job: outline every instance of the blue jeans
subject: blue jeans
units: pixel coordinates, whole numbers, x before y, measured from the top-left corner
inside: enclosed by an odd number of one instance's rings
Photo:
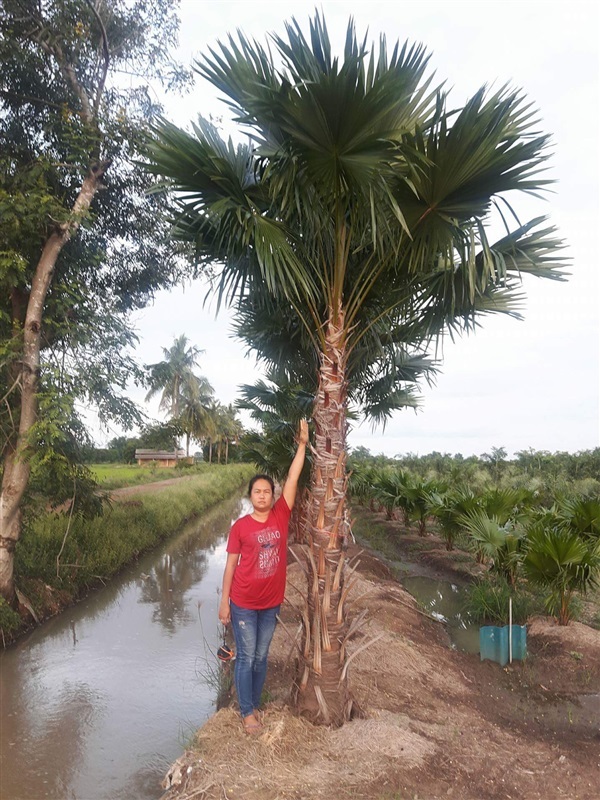
[[[252,714],[254,709],[258,709],[267,671],[267,658],[276,623],[276,616],[279,612],[280,606],[259,610],[255,610],[243,608],[230,601],[231,618],[236,650],[234,673],[234,680],[241,716],[246,717]]]

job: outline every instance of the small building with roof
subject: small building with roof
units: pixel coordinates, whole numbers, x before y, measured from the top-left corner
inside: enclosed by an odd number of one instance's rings
[[[175,467],[180,459],[185,456],[185,451],[182,449],[171,451],[148,449],[136,449],[135,454],[135,458],[138,465],[143,466]]]

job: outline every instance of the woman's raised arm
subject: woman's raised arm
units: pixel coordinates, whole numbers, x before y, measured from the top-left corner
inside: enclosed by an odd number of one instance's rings
[[[306,449],[309,440],[308,423],[306,420],[301,420],[297,442],[297,450],[289,469],[282,493],[289,508],[292,509],[294,505],[296,496],[299,478],[304,464]]]

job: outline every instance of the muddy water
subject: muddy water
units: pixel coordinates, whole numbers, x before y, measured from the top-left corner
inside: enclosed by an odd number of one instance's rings
[[[423,609],[446,625],[453,646],[460,650],[471,653],[479,653],[479,624],[474,623],[465,612],[464,607],[467,589],[450,582],[423,576],[408,576],[400,579],[402,584],[419,602]]]
[[[106,587],[44,625],[0,655],[0,775],[0,797],[5,800],[152,800],[161,796],[160,781],[193,732],[214,712],[217,691],[214,680],[218,639],[217,613],[218,595],[225,559],[225,539],[231,523],[242,511],[242,501],[236,498],[210,513],[169,542],[162,551],[150,554]]]

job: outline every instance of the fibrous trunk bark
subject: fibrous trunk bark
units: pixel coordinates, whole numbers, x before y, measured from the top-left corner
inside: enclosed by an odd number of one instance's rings
[[[296,706],[300,714],[320,723],[338,725],[349,719],[352,706],[345,667],[347,641],[349,629],[344,607],[349,587],[345,582],[345,554],[349,525],[346,509],[347,476],[346,471],[346,409],[345,342],[342,315],[339,311],[335,318],[330,318],[326,331],[326,344],[321,357],[320,378],[314,413],[316,436],[306,530],[307,594],[303,617],[303,633],[296,690]]]
[[[43,311],[46,298],[54,273],[59,254],[79,226],[82,216],[86,214],[97,191],[108,163],[94,165],[84,181],[68,221],[59,225],[46,241],[33,277],[22,334],[23,345],[19,361],[20,394],[19,423],[15,438],[9,445],[5,459],[0,498],[0,593],[8,603],[14,604],[15,598],[14,571],[14,550],[21,533],[22,519],[21,503],[29,481],[30,468],[27,450],[30,432],[36,420],[40,362],[40,351]]]
[[[309,493],[308,488],[303,487],[299,487],[289,523],[288,543],[303,544],[307,542],[306,528],[308,516],[308,509]]]

